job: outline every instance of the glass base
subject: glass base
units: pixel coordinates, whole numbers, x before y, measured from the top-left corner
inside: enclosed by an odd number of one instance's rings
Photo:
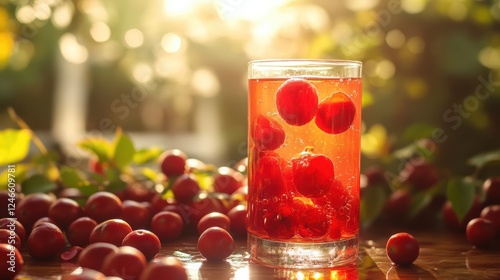
[[[248,233],[248,246],[250,253],[251,260],[256,263],[275,268],[291,268],[306,269],[329,268],[344,266],[352,264],[357,262],[358,252],[358,240],[357,236],[352,238],[329,242],[287,242],[273,241],[259,238]]]

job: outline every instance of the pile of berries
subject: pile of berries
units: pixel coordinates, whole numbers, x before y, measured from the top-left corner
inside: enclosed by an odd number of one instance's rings
[[[166,198],[163,193],[136,183],[130,184],[121,192],[99,191],[85,197],[78,189],[64,188],[56,194],[37,192],[25,195],[17,193],[15,219],[8,213],[0,213],[0,271],[8,271],[8,260],[15,261],[16,270],[0,279],[13,279],[21,270],[24,263],[21,252],[26,252],[34,261],[55,260],[75,262],[84,269],[70,275],[63,275],[62,279],[102,279],[106,276],[116,276],[125,279],[159,279],[159,275],[178,280],[188,279],[188,275],[180,260],[172,256],[158,256],[162,243],[173,242],[188,234],[197,235],[199,253],[208,261],[222,261],[231,255],[235,248],[235,238],[244,238],[246,234],[246,183],[244,174],[229,167],[221,168],[212,175],[212,193],[202,189],[197,176],[193,171],[192,163],[183,152],[176,150],[166,150],[159,159],[160,169],[170,183],[166,186],[172,191],[173,197]],[[0,191],[0,200],[2,205],[7,205],[11,194],[6,191]],[[6,253],[14,252],[12,258]]]

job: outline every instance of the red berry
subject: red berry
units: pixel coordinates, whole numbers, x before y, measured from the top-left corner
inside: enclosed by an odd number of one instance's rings
[[[88,217],[81,217],[72,222],[69,226],[66,231],[66,236],[68,241],[71,245],[75,246],[86,247],[89,243],[89,238],[92,231],[97,225],[96,221]]]
[[[8,229],[6,230],[14,231],[19,237],[22,243],[26,241],[26,230],[24,226],[16,219],[10,218],[0,218],[0,229]]]
[[[262,115],[259,115],[252,125],[251,130],[251,136],[254,142],[256,147],[260,150],[274,150],[280,147],[284,143],[285,139],[285,134],[284,130],[280,124],[276,120],[266,117]]]
[[[175,257],[162,257],[149,262],[141,274],[138,280],[157,280],[160,275],[167,276],[169,280],[188,280],[188,275],[181,261]]]
[[[15,247],[19,250],[20,250],[21,246],[21,241],[19,236],[13,231],[6,229],[0,229],[0,244],[3,243],[11,245]]]
[[[207,261],[220,261],[225,259],[230,256],[233,252],[235,248],[235,244],[234,240],[230,234],[226,230],[219,227],[211,227],[204,231],[200,236],[198,240],[198,249],[201,255],[207,259]]]
[[[451,201],[446,201],[442,207],[443,220],[446,226],[452,229],[459,230],[465,230],[468,222],[474,218],[478,218],[482,210],[482,206],[477,195],[474,199],[473,204],[469,210],[465,215],[461,221],[458,218],[452,206]]]
[[[489,244],[494,238],[496,231],[495,225],[491,221],[484,218],[474,218],[467,224],[466,231],[466,235],[467,239],[472,245],[480,247]]]
[[[93,269],[83,267],[82,269],[76,269],[70,273],[68,274],[64,274],[62,275],[61,280],[108,280],[105,275],[100,272]]]
[[[411,196],[410,192],[406,189],[398,189],[391,193],[389,197],[386,201],[384,207],[384,214],[388,217],[397,222],[404,220],[410,208]]]
[[[151,216],[150,211],[145,205],[136,201],[130,200],[125,200],[122,204],[122,209],[121,213],[120,218],[127,222],[131,227],[133,229],[139,229],[148,227],[150,224],[150,220]]]
[[[145,267],[146,267],[147,261],[144,255],[137,249],[133,247],[127,246],[120,246],[117,251],[112,252],[106,256],[104,260],[102,265],[101,272],[107,276],[115,276],[120,277],[123,279],[137,279]]]
[[[78,263],[81,267],[86,268],[93,269],[99,271],[101,270],[102,264],[105,258],[110,254],[114,252],[118,251],[118,247],[112,244],[103,242],[98,242],[89,245],[83,249],[78,258]]]
[[[61,260],[66,261],[70,261],[77,260],[79,256],[79,255],[83,250],[83,248],[79,246],[72,246],[67,250],[62,252],[60,255]]]
[[[288,192],[287,190],[283,175],[286,162],[277,154],[273,152],[261,152],[256,160],[256,164],[253,165],[255,168],[252,181],[253,187],[252,189],[258,191],[257,195],[258,199],[268,199],[274,197],[280,197]]]
[[[239,172],[229,167],[219,167],[216,173],[213,177],[214,183],[213,181],[214,191],[221,193],[231,194],[235,191],[242,186],[243,175]]]
[[[22,256],[18,249],[8,244],[0,243],[0,280],[10,280],[15,279],[18,274],[22,271],[24,265],[24,261]]]
[[[334,179],[334,167],[332,161],[324,155],[318,154],[314,154],[306,149],[306,151],[299,154],[298,156],[291,159],[293,178],[293,183],[297,191],[303,196],[311,198],[325,195],[329,191]]]
[[[29,236],[27,241],[28,251],[29,255],[36,259],[47,259],[57,257],[63,250],[65,246],[65,240],[63,232],[55,225],[51,223],[43,223],[33,229]]]
[[[300,126],[304,125],[311,121],[315,116],[318,105],[318,97],[316,88],[309,82],[304,79],[292,78],[283,83],[278,90],[276,94],[276,104],[278,112],[282,119],[287,123],[291,125]]]
[[[180,150],[176,149],[170,149],[172,150],[167,150],[162,153],[159,158],[161,171],[168,177],[173,177],[181,175],[187,171],[187,164],[186,166],[187,155]]]
[[[479,217],[484,218],[491,221],[495,226],[497,234],[500,234],[500,204],[496,205],[492,205],[485,207],[481,212]]]
[[[388,240],[386,246],[386,252],[387,256],[391,262],[395,265],[411,265],[418,257],[420,249],[418,242],[412,235],[408,233],[403,232],[392,235]]]
[[[295,199],[293,204],[295,209],[296,214],[296,221],[297,233],[300,237],[304,238],[313,239],[317,239],[322,237],[326,235],[329,229],[329,220],[326,211],[321,207],[316,206],[312,204],[308,204],[304,203],[301,199]]]
[[[48,217],[54,220],[59,227],[63,229],[67,228],[71,222],[83,216],[83,210],[81,206],[74,200],[69,198],[58,198],[50,207],[48,211]]]
[[[97,192],[91,195],[86,202],[84,210],[86,215],[94,220],[99,223],[109,219],[119,218],[122,210],[122,202],[120,198],[114,194],[106,191],[100,191],[102,192]]]
[[[33,193],[29,194],[17,204],[16,212],[16,216],[18,220],[25,228],[29,233],[33,225],[40,218],[48,216],[48,212],[49,208],[54,201],[55,200],[53,196],[43,193]]]
[[[236,237],[246,237],[247,233],[247,225],[246,221],[247,217],[247,206],[243,204],[242,204],[235,207],[228,211],[227,215],[231,221],[230,224],[231,225],[230,230],[231,234]]]
[[[485,196],[485,204],[487,205],[500,204],[500,177],[493,177],[486,180],[485,181],[482,186],[482,189]]]
[[[181,203],[188,203],[198,194],[200,190],[200,186],[195,175],[191,173],[187,173],[178,176],[175,180],[172,185],[172,191],[176,200]]]
[[[160,252],[161,246],[161,242],[159,238],[152,232],[144,229],[138,229],[140,230],[135,230],[131,232],[125,236],[122,242],[122,246],[129,246],[133,247],[137,249],[143,253],[147,260],[151,260]]]
[[[356,112],[355,106],[351,99],[343,92],[337,92],[321,101],[318,107],[316,114],[315,122],[318,127],[325,132],[331,134],[338,134],[347,130],[353,122]]]
[[[128,223],[121,219],[110,219],[98,224],[91,232],[89,238],[90,243],[104,242],[113,244],[117,246],[121,246],[124,237],[132,231],[132,229]]]
[[[264,216],[264,222],[263,226],[265,230],[271,238],[286,239],[292,238],[295,234],[296,227],[295,223],[296,221],[294,208],[290,205],[280,202],[277,207],[271,207]]]
[[[402,171],[401,170],[400,176],[401,182],[409,184],[417,190],[426,190],[433,187],[437,183],[439,179],[437,168],[431,163],[423,160],[415,160],[407,163]]]
[[[202,217],[198,223],[197,228],[199,234],[203,233],[206,229],[210,228],[215,226],[220,227],[226,230],[230,230],[230,225],[231,221],[229,217],[227,215],[217,212],[212,212]]]
[[[105,176],[106,169],[105,165],[108,165],[105,163],[98,160],[100,159],[96,156],[91,156],[89,159],[88,164],[89,170],[102,176]]]
[[[169,211],[162,211],[153,216],[151,223],[151,231],[159,237],[161,241],[165,242],[172,241],[180,237],[182,233],[184,227],[184,223],[180,215],[176,213]]]

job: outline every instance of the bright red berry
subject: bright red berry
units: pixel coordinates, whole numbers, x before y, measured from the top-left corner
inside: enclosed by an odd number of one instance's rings
[[[467,239],[472,245],[480,247],[489,244],[494,238],[496,231],[495,225],[491,221],[484,218],[474,218],[467,224],[466,231],[466,235]]]
[[[265,116],[259,115],[256,120],[253,124],[251,128],[251,135],[256,147],[260,150],[274,150],[280,147],[284,143],[285,139],[285,133],[283,127],[275,120]]]
[[[198,240],[198,247],[200,254],[204,257],[209,261],[220,261],[225,259],[230,256],[233,252],[235,248],[235,244],[234,240],[227,230],[219,227],[211,227],[204,231],[200,236]]]
[[[418,241],[410,234],[405,232],[392,235],[388,240],[386,246],[386,252],[387,256],[391,262],[395,265],[411,265],[418,257],[420,249]]]
[[[276,104],[278,112],[282,119],[290,125],[301,126],[306,124],[314,118],[318,105],[318,97],[316,88],[311,83],[304,79],[292,78],[283,83],[278,90],[276,94]]]
[[[325,132],[331,134],[338,134],[347,130],[353,122],[356,112],[355,106],[351,99],[343,92],[336,92],[331,95],[320,102],[316,114],[315,122],[318,127]]]
[[[293,176],[293,183],[297,191],[302,195],[310,198],[325,195],[329,190],[334,180],[334,168],[333,163],[327,156],[320,154],[315,154],[306,149],[306,151],[291,159]]]

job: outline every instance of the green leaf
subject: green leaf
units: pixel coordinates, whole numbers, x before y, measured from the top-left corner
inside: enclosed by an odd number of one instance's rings
[[[56,189],[56,184],[43,175],[37,174],[26,179],[22,184],[22,191],[24,194],[28,194],[38,192],[48,193]]]
[[[113,180],[115,181],[110,181],[108,185],[106,187],[106,191],[112,192],[114,193],[119,192],[125,189],[127,185],[127,183],[121,180]]]
[[[100,191],[100,187],[98,185],[92,184],[85,184],[87,185],[82,185],[78,186],[78,188],[82,194],[83,194],[86,196],[90,196],[90,195],[99,191]]]
[[[135,153],[135,149],[133,143],[129,137],[123,133],[121,129],[118,129],[114,140],[113,147],[114,147],[113,158],[114,162],[118,168],[122,169],[123,168],[130,164],[133,158]]]
[[[451,203],[453,209],[457,216],[460,222],[465,216],[472,206],[474,201],[475,193],[476,195],[475,187],[474,183],[464,178],[453,178],[448,182],[447,189],[447,198]]]
[[[78,143],[78,146],[83,149],[97,156],[99,161],[102,162],[106,162],[110,160],[111,158],[111,154],[112,148],[111,143],[106,140],[102,138],[88,138]]]
[[[383,188],[374,186],[375,187],[367,187],[363,192],[360,203],[360,217],[361,227],[365,228],[372,224],[378,217],[382,211],[386,200],[385,191]]]
[[[154,170],[150,168],[142,168],[141,170],[141,174],[146,178],[153,182],[156,182],[158,176],[157,171]]]
[[[46,166],[52,162],[56,162],[59,160],[59,156],[56,152],[52,151],[50,151],[46,154],[37,154],[32,157],[31,160],[35,165]]]
[[[81,176],[77,170],[72,168],[66,167],[62,167],[60,170],[60,175],[63,183],[66,187],[71,188],[79,188],[80,186],[88,184],[85,179]]]
[[[473,157],[468,160],[468,163],[478,169],[481,169],[488,165],[495,163],[500,163],[500,150],[494,150],[496,151],[492,151],[480,154]]]
[[[435,126],[429,124],[423,123],[415,123],[406,128],[403,133],[402,138],[407,140],[412,141],[424,138],[427,138],[431,136],[433,131],[435,128]]]
[[[136,151],[133,157],[133,163],[140,165],[157,161],[159,157],[163,151],[161,148],[156,147],[152,147],[150,148],[146,148]]]
[[[24,129],[8,129],[0,131],[0,165],[6,165],[15,163],[23,160],[27,155],[29,151],[32,134],[30,130]]]

